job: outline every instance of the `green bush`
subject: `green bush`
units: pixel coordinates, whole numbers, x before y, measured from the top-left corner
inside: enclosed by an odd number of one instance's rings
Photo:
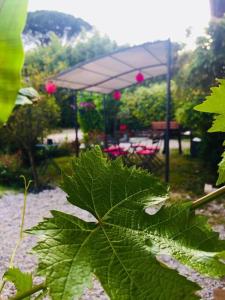
[[[84,133],[87,133],[93,131],[102,131],[103,129],[103,124],[102,97],[98,95],[93,94],[91,98],[88,93],[83,93],[78,95],[78,112],[79,110],[78,119],[79,125],[81,129]]]
[[[119,115],[120,122],[128,125],[130,129],[139,129],[149,127],[152,121],[156,121],[165,120],[166,94],[166,82],[159,83],[155,83],[147,87],[142,86],[131,92],[125,92],[122,97]]]
[[[27,176],[30,177],[31,175],[28,169],[23,168],[21,156],[21,153],[17,152],[19,153],[17,153],[13,155],[5,154],[0,156],[0,181],[2,185],[6,185],[7,186],[11,185],[19,187],[23,187],[23,183],[20,177],[22,174]]]
[[[35,104],[31,105],[17,106],[12,114],[9,119],[4,129],[6,133],[5,135],[7,139],[5,143],[11,143],[15,145],[24,155],[24,160],[28,161],[31,168],[35,186],[36,190],[39,184],[38,181],[38,176],[36,168],[35,157],[35,145],[39,142],[48,134],[49,130],[55,127],[58,121],[59,117],[59,109],[55,102],[51,97],[46,99],[41,99]]]
[[[74,147],[72,144],[72,143],[65,142],[60,145],[56,145],[50,146],[52,145],[46,146],[46,145],[43,147],[39,149],[37,148],[35,152],[35,158],[36,162],[40,162],[39,163],[47,159],[55,158],[58,157],[67,156],[71,155],[74,151]]]
[[[176,99],[178,109],[176,112],[177,119],[186,127],[192,130],[194,135],[200,136],[202,138],[201,151],[201,155],[204,161],[208,161],[211,165],[212,169],[216,170],[222,153],[221,140],[224,138],[216,134],[212,135],[206,132],[210,127],[213,117],[207,114],[197,113],[193,111],[193,107],[201,103],[206,96],[210,94],[210,87],[216,84],[216,78],[224,78],[225,45],[225,18],[222,18],[210,23],[206,31],[207,35],[197,38],[197,46],[194,51],[186,52],[180,55],[177,65],[177,73],[174,78],[176,82],[175,101]]]

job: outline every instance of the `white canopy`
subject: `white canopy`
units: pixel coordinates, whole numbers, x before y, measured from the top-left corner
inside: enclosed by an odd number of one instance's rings
[[[53,78],[54,83],[58,86],[75,90],[85,90],[105,94],[109,94],[116,90],[125,88],[136,84],[136,75],[140,70],[144,76],[145,80],[162,75],[167,74],[168,68],[167,61],[168,63],[168,41],[156,41],[158,42],[148,43],[120,50],[93,60],[76,65]]]

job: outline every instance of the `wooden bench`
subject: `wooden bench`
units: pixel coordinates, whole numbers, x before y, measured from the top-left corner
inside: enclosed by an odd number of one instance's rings
[[[167,126],[167,125],[166,121],[153,121],[151,124],[152,131],[153,130],[165,131]],[[180,124],[179,124],[175,121],[171,121],[170,124],[170,130],[177,130],[179,131],[181,127],[180,128]]]
[[[180,155],[182,153],[181,136],[181,128],[180,124],[175,121],[170,121],[170,138],[177,138],[178,140],[179,151]],[[159,134],[159,135],[161,134],[165,135],[165,130],[166,132],[167,125],[166,121],[153,121],[151,124],[151,128],[153,136]]]

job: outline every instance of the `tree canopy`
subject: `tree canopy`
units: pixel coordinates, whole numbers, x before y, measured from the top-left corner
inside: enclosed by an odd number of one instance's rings
[[[55,11],[48,11],[42,10],[28,13],[27,22],[24,31],[25,41],[30,42],[35,42],[42,45],[46,45],[51,41],[51,37],[50,33],[54,33],[57,36],[62,39],[63,38],[67,41],[69,41],[80,34],[83,30],[87,31],[92,29],[92,27],[89,23],[85,21],[80,18],[75,18],[74,16],[67,14]]]

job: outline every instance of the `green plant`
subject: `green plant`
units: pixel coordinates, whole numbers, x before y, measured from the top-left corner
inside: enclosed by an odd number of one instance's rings
[[[183,264],[197,271],[202,274],[217,278],[225,275],[225,266],[221,260],[224,256],[225,241],[218,241],[218,235],[210,229],[206,218],[195,215],[195,209],[225,193],[225,187],[194,202],[171,204],[166,201],[167,189],[149,174],[141,169],[123,167],[121,160],[107,161],[98,147],[81,155],[73,164],[73,176],[64,176],[63,188],[68,195],[68,202],[90,212],[94,218],[92,222],[86,222],[74,216],[55,211],[51,212],[53,217],[46,220],[27,232],[41,236],[41,240],[35,248],[40,260],[39,265],[38,275],[46,276],[46,281],[38,286],[33,286],[31,275],[23,273],[11,265],[4,278],[14,282],[20,292],[12,299],[30,299],[31,295],[35,294],[37,298],[44,295],[49,291],[52,299],[78,299],[85,287],[90,286],[93,273],[99,280],[111,299],[157,299],[163,296],[163,299],[200,299],[193,293],[200,289],[198,285],[189,281],[167,266],[161,259],[160,255],[165,254],[171,256]],[[26,187],[23,213],[25,212],[27,187]],[[146,208],[153,208],[155,212],[147,213]],[[26,283],[21,287],[18,283]]]
[[[90,108],[88,107],[80,107],[79,110],[79,123],[80,127],[84,133],[87,133],[93,131],[99,131],[103,130],[103,122],[101,114],[95,109],[95,107]],[[92,104],[92,102],[90,100],[89,102],[85,102],[85,103],[89,103]]]
[[[40,96],[37,91],[33,88],[32,87],[28,87],[26,88],[22,88],[20,89],[16,99],[16,103],[14,103],[18,106],[22,106],[25,105],[30,104],[30,105],[37,102],[40,98]]]
[[[90,285],[92,273],[98,278],[111,299],[156,299],[163,295],[163,299],[199,299],[193,293],[198,289],[197,285],[190,282],[173,270],[169,269],[160,259],[160,254],[167,254],[204,275],[215,277],[225,276],[225,266],[220,260],[224,255],[225,243],[218,240],[218,234],[212,232],[209,228],[205,218],[195,215],[192,203],[171,205],[165,202],[167,192],[166,188],[146,172],[132,168],[123,167],[120,160],[108,161],[104,158],[100,149],[96,148],[83,154],[73,164],[73,175],[64,177],[63,189],[68,195],[68,202],[88,211],[92,214],[96,221],[88,223],[73,216],[56,211],[52,212],[53,217],[44,221],[34,228],[30,232],[41,236],[41,242],[34,248],[40,259],[38,275],[46,276],[46,283],[53,299],[71,299],[78,298],[85,287]],[[155,207],[158,203],[164,206],[151,216],[144,211],[149,207]]]
[[[207,131],[212,132],[225,132],[225,95],[225,80],[223,79],[218,79],[219,86],[211,88],[211,95],[209,95],[203,103],[195,107],[196,110],[203,112],[211,113],[215,115],[214,120],[212,127]],[[219,177],[217,181],[217,185],[224,183],[225,183],[225,151],[222,156],[222,160],[219,165]],[[225,142],[224,145],[225,147]]]
[[[26,15],[26,11],[28,0],[7,0],[5,1],[1,0],[0,3],[0,53],[1,53],[0,60],[0,112],[1,110],[0,118],[0,122],[3,123],[7,120],[15,104],[16,96],[20,86],[21,77],[20,74],[22,68],[24,57],[23,48],[21,38],[21,34],[23,30],[25,23]]]
[[[29,300],[30,298],[31,297],[26,297],[26,293],[31,291],[42,290],[42,293],[45,293],[46,288],[45,287],[41,289],[40,290],[40,286],[33,286],[33,282],[32,275],[28,273],[24,273],[19,269],[15,267],[14,266],[14,260],[18,249],[23,239],[24,231],[24,226],[26,210],[27,202],[27,196],[31,181],[27,182],[26,178],[23,176],[21,176],[24,182],[24,200],[21,217],[21,221],[19,238],[14,249],[12,254],[11,257],[8,270],[7,270],[3,276],[3,280],[0,284],[0,294],[4,287],[6,283],[7,282],[11,282],[15,285],[17,292],[14,298],[17,299],[24,299]]]
[[[206,131],[211,125],[212,119],[212,115],[208,114],[203,114],[193,111],[193,107],[201,103],[210,92],[210,87],[216,85],[216,78],[224,78],[225,43],[225,18],[221,17],[220,19],[213,20],[210,22],[205,35],[197,39],[197,46],[195,50],[186,52],[182,51],[182,55],[179,56],[179,60],[177,66],[177,71],[174,75],[174,79],[176,83],[176,88],[174,100],[178,109],[175,116],[179,117],[179,121],[188,129],[193,131],[193,135],[196,135],[202,138],[200,153],[200,156],[203,161],[207,161],[211,166],[212,171],[216,176],[217,166],[220,159],[223,148],[221,150],[222,138],[218,133],[210,134]]]
[[[97,131],[91,131],[87,133],[84,133],[83,136],[83,143],[85,144],[85,148],[87,148],[87,149],[93,146],[94,145],[102,145],[104,140],[104,133]]]
[[[132,129],[147,127],[149,128],[152,121],[159,121],[165,119],[165,105],[166,89],[166,85],[165,81],[160,83],[154,83],[146,87],[142,86],[133,91],[132,90],[124,93],[121,100],[121,104],[119,108],[119,117],[121,122],[126,124]],[[174,90],[174,84],[173,87]]]
[[[47,99],[40,99],[36,104],[30,105],[30,104],[17,107],[16,108],[13,113],[10,117],[4,129],[7,137],[8,142],[16,144],[19,149],[25,152],[28,157],[33,176],[35,189],[38,189],[39,185],[38,175],[37,173],[34,153],[35,149],[35,146],[38,142],[42,138],[48,133],[51,128],[56,125],[59,117],[59,109],[55,102],[51,97]]]
[[[1,184],[10,186],[13,183],[14,186],[19,186],[21,182],[20,177],[21,173],[25,170],[22,169],[22,161],[20,153],[19,152],[15,154],[6,154],[0,155],[0,180]]]

